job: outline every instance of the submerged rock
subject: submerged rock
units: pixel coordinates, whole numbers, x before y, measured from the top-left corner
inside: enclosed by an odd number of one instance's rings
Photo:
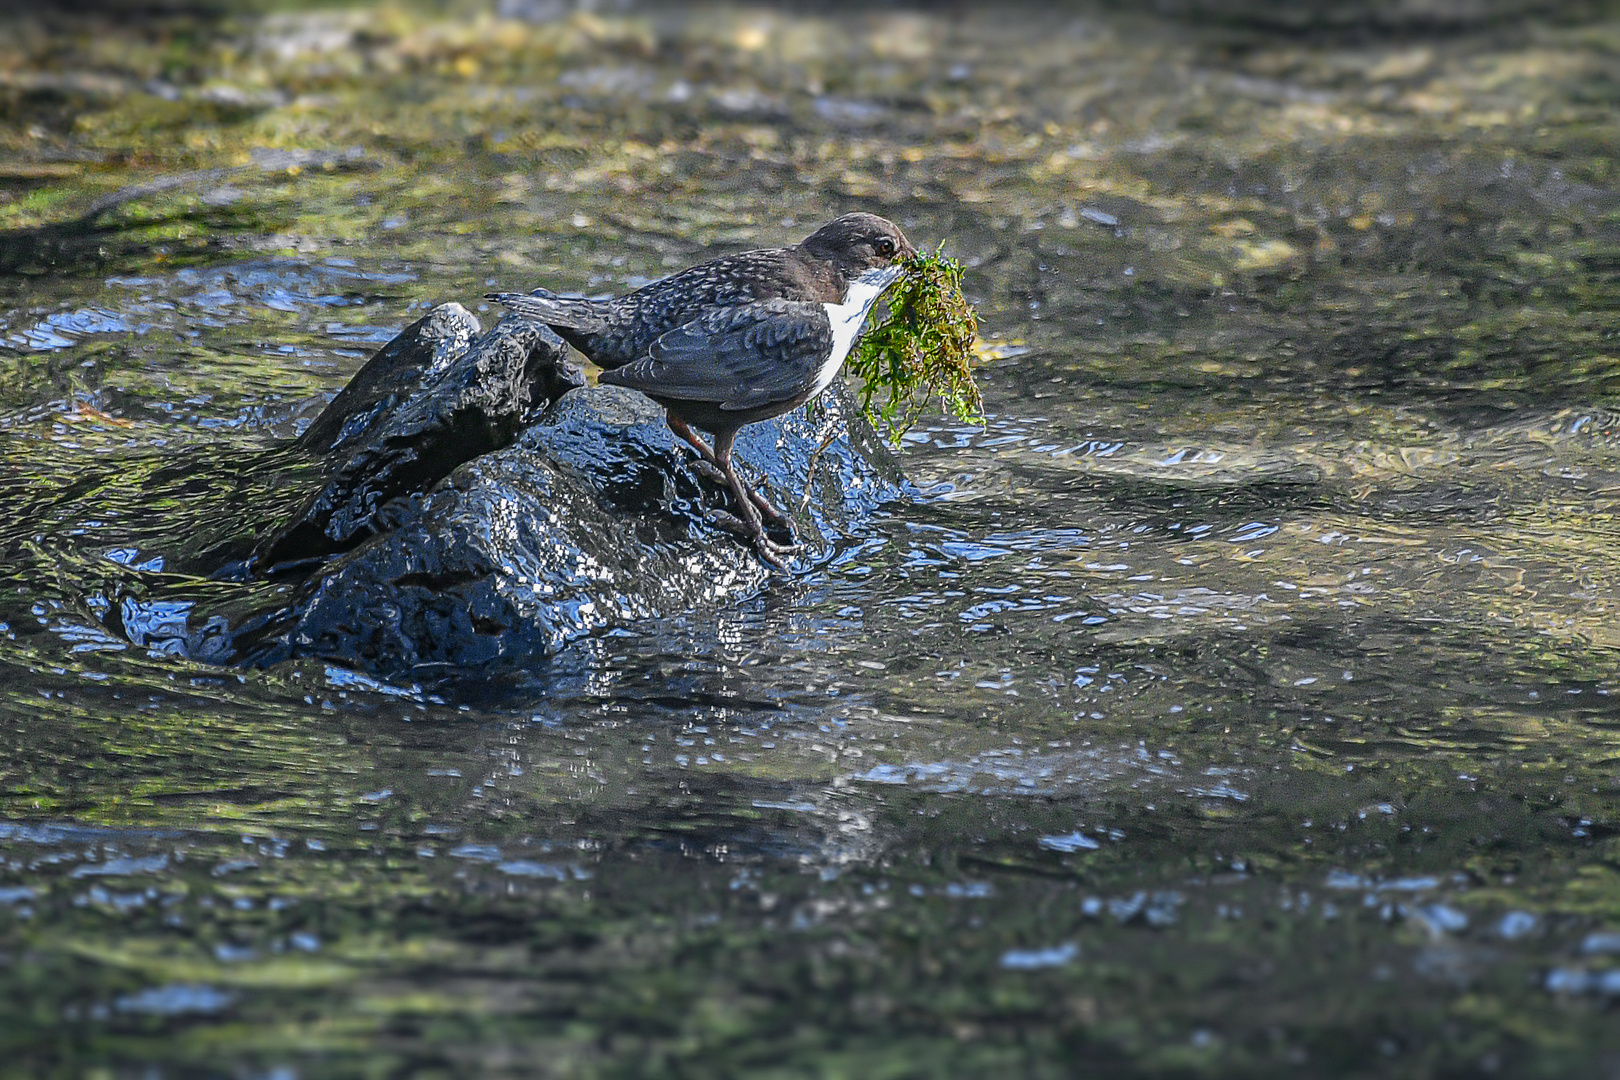
[[[328,483],[264,544],[254,565],[285,574],[327,558],[284,607],[241,624],[234,637],[237,661],[257,665],[315,656],[376,673],[416,674],[544,658],[574,639],[603,629],[730,603],[763,588],[772,573],[749,548],[706,520],[730,496],[689,469],[692,453],[667,430],[660,407],[634,391],[605,387],[568,389],[538,416],[524,415],[523,386],[542,399],[569,382],[567,364],[541,328],[510,318],[474,339],[465,313],[439,309],[377,354],[361,387],[338,397],[303,439],[311,449],[332,451],[337,460]],[[795,518],[804,547],[795,564],[799,569],[830,558],[841,540],[902,490],[903,478],[846,393],[826,394],[814,422],[801,411],[744,428],[736,447],[743,471],[762,477],[761,490],[788,509],[810,496]],[[425,372],[417,382],[398,373]]]

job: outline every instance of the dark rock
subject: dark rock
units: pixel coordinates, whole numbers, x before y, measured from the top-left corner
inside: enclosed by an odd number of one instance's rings
[[[709,523],[711,510],[732,509],[729,491],[692,470],[693,451],[669,431],[661,408],[633,390],[583,386],[562,342],[545,328],[510,316],[487,333],[458,305],[444,305],[409,327],[374,356],[295,444],[273,450],[234,477],[210,457],[151,477],[153,501],[206,491],[219,499],[230,543],[201,538],[206,558],[189,558],[180,579],[200,586],[182,597],[171,590],[173,571],[116,569],[95,605],[107,630],[146,649],[221,664],[260,665],[313,657],[389,677],[475,677],[501,665],[529,667],[591,647],[591,636],[629,627],[653,630],[695,620],[757,594],[777,574],[731,534]],[[794,518],[804,549],[793,558],[800,572],[827,563],[905,484],[890,455],[842,387],[824,396],[813,419],[802,410],[743,428],[734,450],[738,469]],[[259,522],[288,490],[315,490],[282,521]]]
[[[371,535],[387,529],[393,500],[428,489],[464,462],[510,444],[530,416],[584,379],[567,361],[567,346],[547,327],[511,316],[480,337],[478,320],[458,304],[446,304],[434,309],[377,352],[302,435],[298,448],[331,458],[329,478],[280,529],[261,545],[250,562],[257,571],[275,573],[347,550]]]
[[[464,353],[482,328],[478,318],[456,302],[438,306],[406,328],[373,355],[302,434],[297,443],[299,448],[315,454],[332,454],[344,446],[354,444],[408,398],[420,395]]]
[[[633,391],[601,386],[567,393],[509,447],[471,459],[430,491],[396,503],[387,529],[331,563],[283,609],[240,630],[238,656],[251,665],[315,656],[372,672],[425,676],[473,667],[536,661],[585,634],[736,602],[764,587],[772,573],[747,546],[706,522],[708,510],[722,506],[726,495],[687,467],[691,452],[667,430],[659,407]],[[822,562],[883,503],[899,495],[904,481],[844,390],[826,395],[815,422],[799,411],[743,429],[736,451],[745,473],[763,474],[762,490],[784,507],[795,508],[809,489],[807,508],[794,516],[807,549],[796,558],[798,569]]]

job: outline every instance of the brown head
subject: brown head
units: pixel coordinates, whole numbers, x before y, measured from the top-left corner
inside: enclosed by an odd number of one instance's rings
[[[800,250],[814,258],[830,261],[846,282],[854,279],[867,270],[887,266],[915,255],[916,250],[896,225],[884,218],[868,213],[853,213],[842,216],[823,226],[799,245]]]

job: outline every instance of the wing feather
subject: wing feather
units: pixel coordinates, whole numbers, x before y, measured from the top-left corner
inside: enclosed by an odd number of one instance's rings
[[[602,382],[634,388],[656,398],[712,403],[727,411],[748,410],[795,398],[811,390],[833,344],[833,330],[823,305],[816,303],[774,300],[714,309],[659,336],[644,357],[600,376]]]
[[[604,329],[606,321],[596,301],[559,297],[545,290],[536,290],[530,294],[502,293],[486,293],[485,298],[499,303],[521,316],[553,327],[591,333]]]

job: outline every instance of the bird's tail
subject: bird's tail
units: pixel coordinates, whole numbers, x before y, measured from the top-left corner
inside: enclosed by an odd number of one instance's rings
[[[557,329],[564,329],[590,333],[603,329],[607,324],[595,301],[559,297],[544,290],[536,290],[529,294],[507,293],[486,293],[485,299],[496,302],[517,314]]]

